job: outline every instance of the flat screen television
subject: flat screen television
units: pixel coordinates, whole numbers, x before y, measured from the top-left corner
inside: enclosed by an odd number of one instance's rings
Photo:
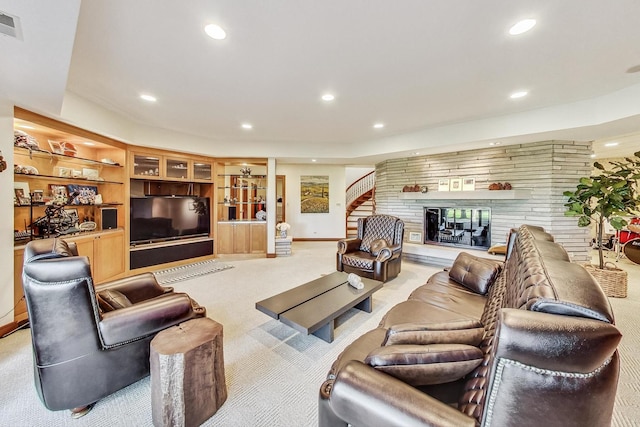
[[[146,196],[146,197],[130,199],[130,244],[138,244],[190,238],[210,235],[210,221],[209,198],[205,197],[183,196]]]

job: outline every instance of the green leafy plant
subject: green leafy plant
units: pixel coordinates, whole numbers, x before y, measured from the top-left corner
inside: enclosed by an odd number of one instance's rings
[[[576,191],[566,191],[562,194],[569,198],[565,206],[567,207],[566,216],[578,217],[578,226],[583,227],[589,226],[594,221],[596,228],[597,241],[599,246],[599,268],[604,270],[604,260],[602,243],[605,221],[609,222],[614,229],[621,230],[628,224],[623,216],[636,215],[640,201],[638,193],[638,181],[640,177],[640,152],[634,153],[635,158],[626,158],[622,161],[611,161],[611,169],[606,169],[602,164],[595,162],[594,167],[600,171],[599,175],[580,178]]]

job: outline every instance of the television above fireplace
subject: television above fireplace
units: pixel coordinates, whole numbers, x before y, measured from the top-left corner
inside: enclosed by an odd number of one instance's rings
[[[433,244],[481,249],[489,249],[491,242],[491,209],[486,207],[424,207],[424,228],[425,244]]]

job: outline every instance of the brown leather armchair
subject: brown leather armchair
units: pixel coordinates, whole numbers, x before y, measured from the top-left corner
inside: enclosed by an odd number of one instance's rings
[[[404,222],[398,218],[387,215],[374,215],[358,219],[357,237],[339,240],[336,262],[337,270],[355,274],[372,279],[385,282],[394,278],[399,274],[401,267],[402,250],[404,230]]]
[[[151,272],[95,286],[93,285],[88,257],[77,256],[75,244],[59,239],[30,241],[25,248],[22,279],[31,328],[34,364],[35,385],[41,401],[50,410],[71,409],[75,418],[88,412],[96,401],[149,375],[150,340],[160,331],[193,318],[205,316],[205,309],[194,303],[186,293],[173,293],[173,289],[160,286]]]

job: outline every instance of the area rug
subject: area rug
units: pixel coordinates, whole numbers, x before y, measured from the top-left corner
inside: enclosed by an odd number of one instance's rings
[[[208,260],[206,261],[198,262],[164,270],[157,271],[153,273],[160,284],[166,284],[181,281],[195,277],[217,272],[235,267],[233,265],[221,263],[215,260]]]

